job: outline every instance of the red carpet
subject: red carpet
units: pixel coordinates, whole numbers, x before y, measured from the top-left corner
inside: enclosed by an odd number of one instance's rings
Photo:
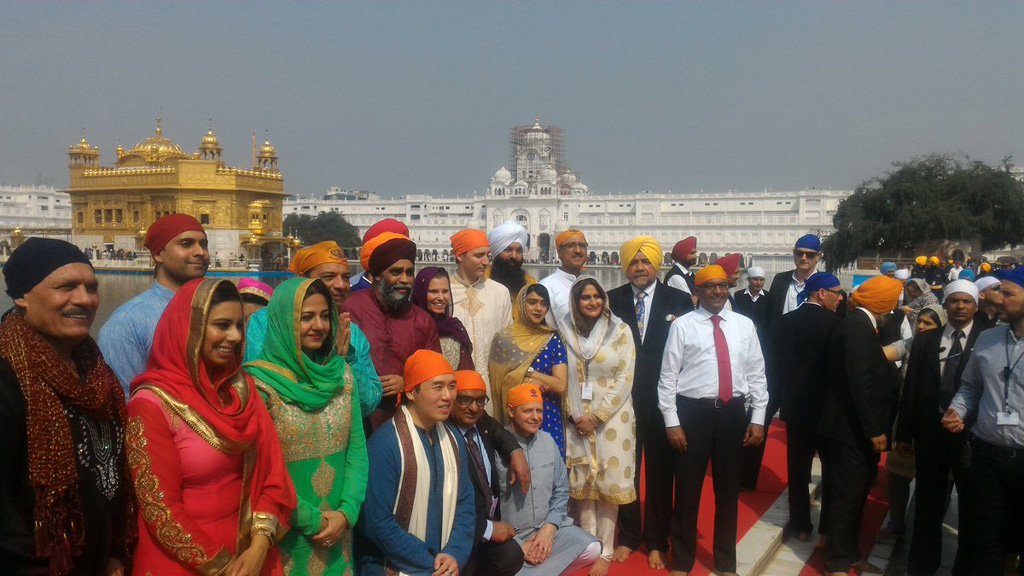
[[[740,494],[737,530],[737,540],[741,539],[760,517],[777,499],[785,489],[787,480],[785,442],[785,424],[779,420],[775,420],[770,428],[761,472],[756,492]],[[708,575],[713,566],[712,545],[714,510],[714,499],[709,465],[709,474],[706,478],[703,490],[698,524],[697,563],[690,574],[694,576]],[[609,575],[666,575],[665,570],[651,570],[647,565],[646,549],[641,548],[639,552],[633,553],[625,563],[612,563]],[[572,576],[585,576],[589,571],[581,570]]]

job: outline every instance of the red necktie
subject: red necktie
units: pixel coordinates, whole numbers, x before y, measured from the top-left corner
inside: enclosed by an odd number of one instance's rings
[[[715,345],[718,369],[718,398],[724,403],[729,402],[733,396],[731,365],[727,340],[720,326],[722,319],[719,315],[712,315],[711,320],[714,326],[714,341]]]

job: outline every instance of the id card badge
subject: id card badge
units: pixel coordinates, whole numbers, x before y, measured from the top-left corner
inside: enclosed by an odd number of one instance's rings
[[[586,380],[582,388],[581,395],[581,399],[585,401],[591,401],[593,398],[593,388],[589,380]]]
[[[1017,412],[1002,411],[997,414],[997,425],[1002,426],[1017,426],[1019,423],[1019,416]]]

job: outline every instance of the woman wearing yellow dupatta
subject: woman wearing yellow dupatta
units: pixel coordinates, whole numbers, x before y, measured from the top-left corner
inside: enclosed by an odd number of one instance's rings
[[[245,365],[268,407],[282,445],[286,466],[295,486],[298,502],[291,523],[293,528],[280,543],[286,574],[349,574],[353,573],[351,534],[365,496],[368,466],[360,406],[350,369],[334,345],[339,333],[348,329],[341,324],[329,288],[319,279],[293,278],[277,286],[268,306],[267,331],[261,351],[255,360]]]
[[[522,288],[516,298],[517,315],[513,324],[497,333],[492,342],[489,359],[490,380],[494,411],[494,417],[504,424],[508,424],[508,416],[502,408],[506,405],[509,389],[523,383],[533,383],[541,387],[544,403],[544,417],[541,429],[549,433],[555,440],[564,461],[565,455],[565,443],[563,422],[562,397],[566,387],[567,373],[565,348],[560,337],[554,328],[546,325],[545,320],[549,306],[549,293],[543,285],[535,283]]]

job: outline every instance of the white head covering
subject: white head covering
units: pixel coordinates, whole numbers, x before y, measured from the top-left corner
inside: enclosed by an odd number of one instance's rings
[[[758,278],[765,279],[765,272],[763,268],[754,266],[747,268],[746,273],[746,278]]]
[[[947,298],[953,294],[958,293],[965,293],[972,297],[977,304],[979,297],[979,289],[974,283],[964,279],[959,279],[948,284],[944,289],[944,298]]]
[[[987,289],[994,285],[1000,284],[1000,280],[993,276],[985,276],[975,281],[975,286],[978,288],[979,292]]]
[[[514,242],[519,242],[525,251],[529,245],[529,236],[525,228],[513,220],[508,220],[491,230],[488,237],[492,257],[496,257]]]
[[[899,280],[905,284],[909,280],[910,276],[910,271],[904,268],[905,269],[897,269],[894,276],[895,279]]]

